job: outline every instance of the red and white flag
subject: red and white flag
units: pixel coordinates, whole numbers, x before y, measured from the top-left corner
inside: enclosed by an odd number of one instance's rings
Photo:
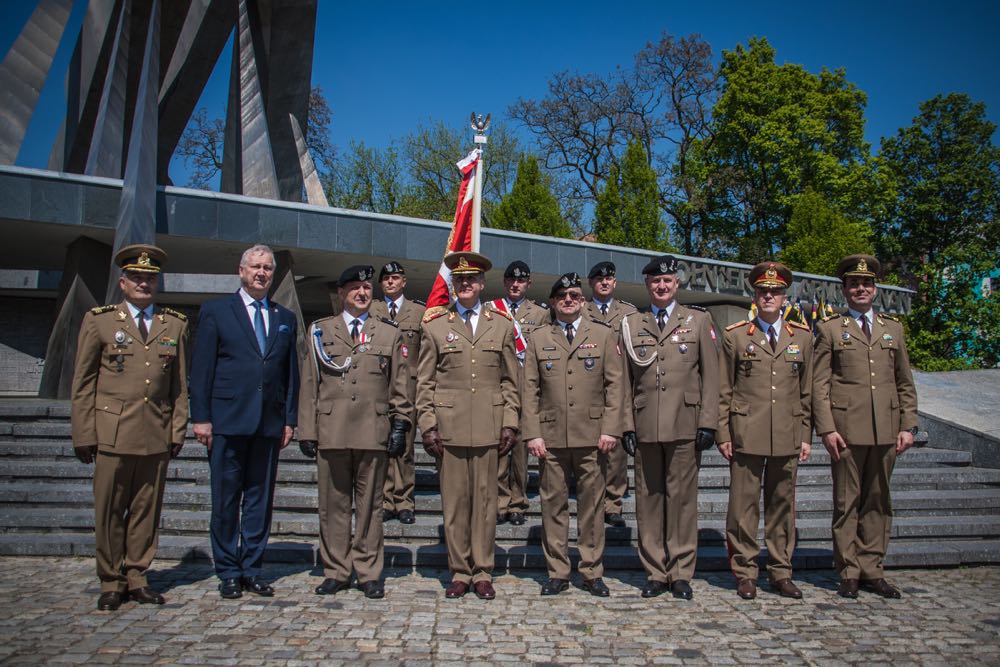
[[[521,329],[518,322],[511,313],[504,298],[499,298],[490,302],[493,308],[510,316],[514,325],[514,333],[515,349],[518,354],[523,353],[526,349],[526,341],[523,336]]]
[[[475,179],[482,152],[479,148],[472,150],[464,159],[456,164],[462,174],[453,226],[445,250],[445,255],[452,252],[472,251],[474,230],[473,204],[476,191]],[[452,281],[451,272],[442,261],[439,271],[426,302],[428,308],[439,306],[449,306],[452,299]]]

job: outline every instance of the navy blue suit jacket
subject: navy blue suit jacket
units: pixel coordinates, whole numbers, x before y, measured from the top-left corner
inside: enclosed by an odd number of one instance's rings
[[[208,301],[200,309],[192,355],[189,387],[191,420],[196,423],[211,422],[213,433],[238,436],[281,437],[285,425],[296,426],[299,382],[296,346],[296,318],[290,310],[269,301],[269,323],[265,351],[261,353],[244,303],[238,292],[232,295]]]

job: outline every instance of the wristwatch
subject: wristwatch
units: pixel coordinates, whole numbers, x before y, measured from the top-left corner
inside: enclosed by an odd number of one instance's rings
[[[907,430],[911,433],[911,435],[915,436],[918,434],[919,428],[915,426]]]

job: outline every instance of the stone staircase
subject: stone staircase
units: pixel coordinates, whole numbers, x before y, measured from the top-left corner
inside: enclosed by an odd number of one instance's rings
[[[0,399],[0,555],[88,556],[93,554],[92,467],[80,464],[72,454],[68,403],[35,399]],[[898,461],[893,480],[894,526],[887,563],[895,567],[940,566],[1000,562],[1000,470],[972,467],[970,453],[923,446],[911,450]],[[210,498],[208,465],[204,448],[192,439],[169,468],[158,558],[178,560],[209,558],[208,525]],[[294,444],[282,452],[268,561],[316,563],[317,516],[316,467]],[[437,471],[417,444],[417,522],[407,527],[393,520],[385,525],[387,566],[446,566]],[[830,517],[832,502],[828,456],[818,444],[810,461],[800,468],[797,492],[797,526],[799,538],[795,559],[797,568],[827,568],[831,566]],[[700,518],[699,570],[727,569],[724,533],[729,467],[715,450],[705,453],[700,474],[699,512]],[[526,526],[501,525],[497,531],[497,568],[544,568],[537,477],[533,465],[529,487],[530,510]],[[633,496],[624,500],[626,528],[608,528],[605,566],[618,569],[639,569]],[[575,540],[575,526],[571,523],[570,538]]]

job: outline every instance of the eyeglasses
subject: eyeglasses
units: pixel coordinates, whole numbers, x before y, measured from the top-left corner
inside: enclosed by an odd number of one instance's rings
[[[557,301],[561,301],[565,300],[576,301],[583,299],[583,294],[580,292],[562,292],[556,294],[554,298]]]

